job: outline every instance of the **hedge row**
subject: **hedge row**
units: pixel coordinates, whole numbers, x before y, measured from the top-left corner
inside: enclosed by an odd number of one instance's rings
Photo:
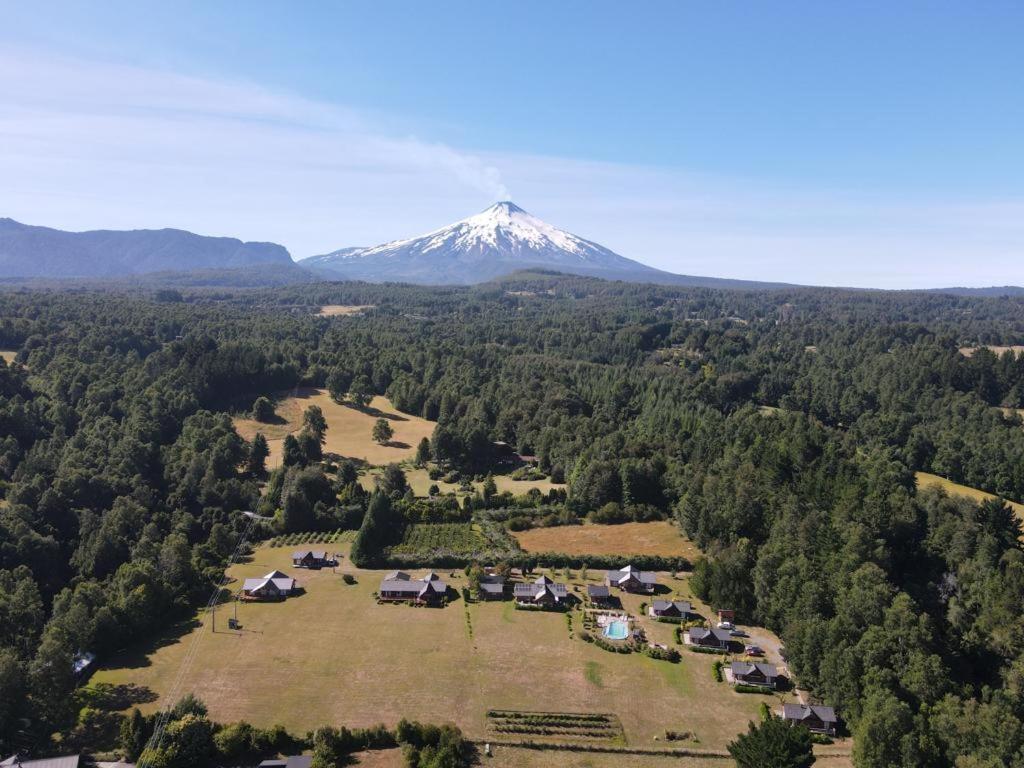
[[[463,568],[473,562],[490,563],[504,561],[519,569],[525,565],[542,568],[569,568],[578,569],[585,566],[592,570],[607,570],[620,568],[629,563],[642,570],[657,571],[689,571],[692,563],[684,557],[671,558],[647,555],[624,555],[620,556],[598,555],[581,556],[555,552],[529,553],[508,550],[482,553],[474,557],[455,555],[407,554],[401,555],[389,554],[383,561],[383,568]]]
[[[333,544],[354,539],[355,531],[344,531],[340,530],[329,532],[302,532],[286,534],[271,539],[269,543],[270,547],[293,546],[304,544]]]
[[[582,743],[559,743],[539,742],[528,740],[519,741],[490,741],[491,746],[502,746],[538,750],[640,755],[651,756],[698,757],[709,759],[722,759],[731,760],[732,756],[727,752],[714,751],[684,748],[656,749],[623,747],[606,744]],[[474,743],[483,744],[483,741]]]

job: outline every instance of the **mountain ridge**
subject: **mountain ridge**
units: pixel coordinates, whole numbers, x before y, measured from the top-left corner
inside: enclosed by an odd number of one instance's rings
[[[21,223],[10,218],[0,218],[0,277],[27,278],[91,278],[117,277],[167,271],[183,272],[206,269],[231,269],[267,264],[285,265],[294,263],[286,248],[275,243],[261,242],[245,242],[236,238],[205,236],[179,229],[97,230],[74,232]]]

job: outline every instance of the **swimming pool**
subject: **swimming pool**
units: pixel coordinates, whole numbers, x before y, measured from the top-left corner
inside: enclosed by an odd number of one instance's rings
[[[614,620],[604,627],[604,634],[607,638],[615,640],[623,640],[627,638],[629,634],[628,622],[621,620]]]

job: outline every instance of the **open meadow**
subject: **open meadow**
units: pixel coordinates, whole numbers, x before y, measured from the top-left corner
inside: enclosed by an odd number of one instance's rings
[[[522,495],[535,488],[545,494],[554,489],[564,489],[567,485],[554,483],[548,478],[533,480],[516,480],[507,475],[493,475],[498,492],[510,492],[516,495]],[[460,484],[430,479],[427,468],[403,467],[409,485],[417,496],[426,497],[431,485],[437,485],[440,493],[460,493]],[[367,490],[373,490],[380,471],[371,469],[360,474],[360,484]],[[483,482],[471,482],[474,492],[482,490]]]
[[[675,746],[718,752],[758,714],[761,701],[776,706],[793,694],[755,695],[738,693],[712,679],[713,656],[692,653],[675,644],[673,626],[641,618],[649,639],[682,649],[683,661],[675,664],[641,655],[611,653],[579,639],[581,612],[573,611],[571,631],[565,614],[515,610],[511,602],[466,603],[459,597],[442,609],[377,604],[373,597],[384,572],[356,569],[344,558],[336,572],[295,570],[290,563],[291,547],[262,546],[251,561],[230,568],[235,590],[242,579],[279,569],[297,577],[306,593],[279,603],[245,603],[238,607],[241,632],[226,629],[231,606],[222,606],[214,633],[209,616],[171,633],[159,643],[114,657],[92,678],[94,683],[131,684],[153,690],[160,698],[140,706],[151,713],[166,701],[195,632],[201,633],[196,657],[173,697],[192,691],[208,704],[212,717],[220,721],[247,720],[260,727],[280,723],[299,733],[324,723],[367,726],[381,722],[392,725],[400,718],[456,722],[472,739],[501,739],[488,724],[488,708],[616,714],[625,734],[617,743],[646,748],[662,746],[666,729],[693,734]],[[659,575],[664,586],[708,612],[689,592],[686,579]],[[576,571],[569,582],[574,593],[603,578],[603,572],[591,570],[584,581]],[[636,617],[643,614],[640,603],[651,598],[624,594],[623,607]],[[442,574],[458,590],[467,583],[462,573]],[[518,765],[549,765],[544,754],[531,755]],[[357,583],[345,585],[341,573],[352,573]],[[625,760],[617,765],[657,765]],[[837,744],[832,750],[846,753],[849,745]],[[347,543],[329,546],[345,553]],[[549,574],[562,581],[564,571]]]
[[[633,522],[614,525],[599,525],[591,524],[535,528],[512,533],[524,551],[532,552],[560,552],[572,555],[613,555],[617,554],[646,555],[669,557],[685,557],[693,561],[701,553],[692,542],[682,536],[677,525],[669,520],[642,523]]]
[[[375,308],[375,305],[322,305],[315,315],[321,317],[331,317],[361,315],[366,311]]]
[[[313,405],[320,406],[328,425],[323,451],[377,465],[399,462],[412,458],[421,439],[432,435],[435,424],[422,418],[398,412],[386,397],[376,396],[365,409],[335,402],[325,389],[301,388],[279,396],[275,409],[278,420],[274,423],[262,423],[247,417],[236,417],[233,422],[239,434],[248,441],[259,431],[267,438],[270,451],[266,466],[271,469],[281,465],[283,441],[288,434],[297,434],[301,429],[304,410]],[[372,440],[371,434],[374,423],[382,417],[388,420],[395,434],[389,443],[381,445]]]
[[[919,488],[936,487],[942,488],[947,494],[963,496],[979,502],[995,498],[993,494],[967,486],[956,483],[940,476],[924,472],[915,472],[916,482]],[[1014,501],[1007,500],[1007,504],[1013,509],[1018,516],[1024,519],[1024,504]]]

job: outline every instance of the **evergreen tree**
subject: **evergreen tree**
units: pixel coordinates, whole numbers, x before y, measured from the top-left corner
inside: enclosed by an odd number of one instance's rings
[[[268,423],[273,421],[275,417],[275,410],[272,402],[266,396],[260,396],[254,402],[252,410],[252,418],[257,421],[264,423]]]
[[[348,392],[348,396],[352,403],[361,408],[367,407],[372,400],[374,394],[372,382],[366,375],[359,375],[352,383]]]
[[[360,528],[353,541],[350,552],[350,560],[359,568],[372,567],[380,561],[384,548],[397,537],[399,524],[395,517],[389,497],[385,493],[377,491],[371,498]]]
[[[301,447],[297,438],[294,435],[290,434],[284,438],[282,450],[282,462],[284,467],[299,466],[303,466],[307,463],[306,456]]]
[[[430,459],[431,455],[430,440],[426,437],[422,437],[418,445],[415,456],[415,461],[416,465],[421,467],[426,465]]]
[[[816,762],[812,752],[811,732],[802,726],[791,726],[780,718],[772,716],[758,724],[749,722],[747,733],[741,735],[728,745],[728,751],[735,760],[738,768],[808,768]]]
[[[320,407],[316,405],[311,405],[305,411],[303,417],[303,429],[313,435],[320,444],[323,444],[325,440],[325,435],[328,428],[327,422]]]
[[[265,464],[266,460],[269,455],[269,446],[265,436],[261,433],[256,433],[250,446],[248,462],[248,472],[254,476],[260,477],[264,475],[266,471]]]

